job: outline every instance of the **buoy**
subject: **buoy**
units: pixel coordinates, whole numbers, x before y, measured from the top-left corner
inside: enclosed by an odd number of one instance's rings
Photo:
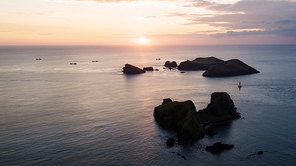
[[[240,81],[238,87],[239,88],[243,87],[242,86]]]

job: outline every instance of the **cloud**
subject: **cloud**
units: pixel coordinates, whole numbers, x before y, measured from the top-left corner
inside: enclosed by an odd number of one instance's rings
[[[169,17],[192,17],[187,13],[173,12],[175,13],[170,13],[165,16]]]
[[[176,10],[166,14],[165,17],[183,17],[186,21],[179,25],[188,26],[192,26],[200,24],[205,24],[211,27],[220,29],[216,36],[227,36],[250,35],[273,35],[292,36],[296,36],[295,32],[296,28],[296,0],[243,0],[230,4],[220,4],[219,1],[205,0],[69,0],[74,1],[104,3],[131,3],[154,2],[169,2],[173,3],[177,6],[185,8],[191,8],[190,12],[183,12],[186,10]],[[192,14],[193,8],[201,8],[214,14]],[[146,19],[152,19],[161,18],[154,13],[150,13],[152,14],[144,17]],[[68,0],[58,0],[60,1],[70,1]],[[53,1],[58,1],[56,0],[50,0]]]
[[[85,2],[89,2],[104,3],[128,3],[141,2],[139,3],[144,2],[152,2],[150,1],[155,2],[175,2],[179,0],[50,0],[50,1],[54,1],[67,2],[67,1],[69,2],[73,1],[72,2],[76,1]]]
[[[296,14],[296,1],[250,1],[244,0],[233,4],[220,4],[214,3],[203,5],[204,9],[211,10],[217,13],[209,17],[191,16],[193,17],[188,18],[188,25],[199,24],[206,24],[213,27],[218,27],[228,31],[223,36],[250,35],[277,35],[296,36],[296,22],[295,18]],[[200,4],[193,5],[190,7],[200,7]],[[215,36],[221,36],[222,34],[221,32]]]
[[[278,20],[274,22],[277,24],[286,24],[284,25],[292,24],[296,24],[296,20],[292,19],[285,19],[281,20]]]
[[[145,16],[146,19],[155,19],[159,17],[152,15],[150,16]]]

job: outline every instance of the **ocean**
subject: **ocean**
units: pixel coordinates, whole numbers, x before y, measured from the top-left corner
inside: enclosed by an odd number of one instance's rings
[[[296,45],[245,45],[243,46],[171,46],[137,47],[103,46],[0,46],[0,165],[115,165],[192,165],[196,166],[221,165],[233,166],[266,165],[295,165],[296,161],[296,109]],[[157,124],[153,116],[154,108],[162,103],[163,98],[170,98],[175,101],[181,101],[192,100],[197,110],[205,108],[210,101],[210,97],[212,92],[227,92],[233,100],[235,105],[243,118],[218,126],[214,129],[217,134],[212,137],[206,137],[191,145],[177,145],[173,147],[166,147],[166,140],[170,137],[176,137],[176,133],[164,129]],[[209,57],[213,56],[224,60],[239,59],[261,72],[250,75],[219,78],[207,78],[202,76],[203,71],[186,71],[182,73],[177,70],[170,70],[163,67],[166,60],[179,62],[187,60],[193,60],[198,57]],[[126,75],[122,73],[122,69],[126,63],[141,67],[151,66],[160,70],[137,75]],[[204,147],[219,141],[228,144],[234,144],[234,148],[218,154],[211,154]],[[239,82],[243,83],[241,90],[237,86]],[[254,154],[259,151],[264,151],[262,155]]]

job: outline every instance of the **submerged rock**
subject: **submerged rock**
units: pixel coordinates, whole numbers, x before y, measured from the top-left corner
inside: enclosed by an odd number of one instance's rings
[[[234,76],[251,74],[260,72],[249,66],[241,61],[237,59],[232,59],[211,67],[203,73],[203,76],[208,77],[221,77]]]
[[[223,152],[224,150],[228,150],[234,147],[234,145],[232,144],[222,144],[221,142],[217,142],[215,143],[211,146],[207,146],[206,149],[206,151],[210,151],[211,153],[216,154]]]
[[[123,72],[126,74],[139,74],[147,72],[146,71],[134,66],[129,64],[125,64],[125,67],[123,67]]]
[[[203,58],[199,57],[192,61],[186,60],[188,61],[181,62],[177,69],[182,70],[206,70],[210,68],[210,67],[224,62],[223,60],[213,57],[209,57]]]
[[[207,134],[206,130],[202,127],[206,124],[216,123],[237,118],[241,116],[236,110],[234,106],[233,102],[230,97],[226,92],[216,92],[211,95],[211,101],[206,108],[197,112],[193,102],[189,100],[184,102],[171,101],[170,99],[164,99],[163,105],[160,105],[154,109],[154,116],[157,122],[162,126],[166,128],[174,129],[178,132],[178,136],[179,142],[188,142],[202,138],[206,134]]]

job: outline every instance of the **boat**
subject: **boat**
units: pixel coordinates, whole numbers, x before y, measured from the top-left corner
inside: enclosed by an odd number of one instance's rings
[[[243,87],[242,86],[240,81],[238,87],[239,88]]]

